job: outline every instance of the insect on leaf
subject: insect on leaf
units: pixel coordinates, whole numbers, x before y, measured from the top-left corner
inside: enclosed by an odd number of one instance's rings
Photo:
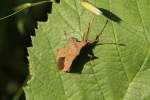
[[[96,40],[88,40],[88,36],[91,28],[91,24],[93,23],[94,17],[93,19],[90,23],[89,21],[89,25],[87,29],[87,32],[83,34],[83,36],[82,40],[79,41],[73,37],[69,37],[69,39],[68,39],[66,47],[58,49],[57,52],[56,57],[56,61],[59,68],[60,69],[65,72],[70,72],[72,64],[77,57],[78,56],[80,55],[81,50],[83,50],[83,47],[85,51],[83,52],[87,52],[89,47],[90,46],[94,45],[95,47],[95,45],[99,40],[99,38],[107,24],[108,20],[106,22],[101,32],[98,34],[97,35],[95,39]],[[94,56],[93,54],[91,55],[87,53],[86,55],[92,56],[91,57],[92,60]],[[81,61],[82,63],[82,60]]]

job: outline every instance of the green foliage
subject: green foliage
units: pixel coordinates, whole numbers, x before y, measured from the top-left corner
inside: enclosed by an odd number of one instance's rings
[[[65,73],[58,70],[55,59],[57,49],[65,46],[67,39],[64,34],[64,31],[70,32],[72,36],[80,39],[80,32],[83,33],[87,27],[88,23],[92,19],[94,15],[82,8],[79,0],[61,0],[60,4],[54,4],[52,14],[50,14],[47,23],[39,23],[39,29],[36,31],[37,35],[33,39],[33,47],[29,49],[30,73],[30,77],[31,77],[24,88],[27,100],[149,100],[150,98],[150,32],[149,28],[150,24],[149,16],[150,18],[150,13],[148,13],[150,8],[150,4],[149,0],[92,0],[92,2],[98,7],[104,8],[110,11],[122,19],[120,23],[110,20],[109,21],[103,33],[103,37],[101,37],[104,41],[102,45],[97,45],[93,51],[98,58],[93,61],[90,61],[85,64],[83,68],[82,73]],[[89,38],[93,39],[101,30],[107,18],[103,16],[96,16],[94,20]],[[111,43],[107,43],[104,38],[104,37],[108,37]],[[81,59],[79,63],[82,63],[82,59]]]

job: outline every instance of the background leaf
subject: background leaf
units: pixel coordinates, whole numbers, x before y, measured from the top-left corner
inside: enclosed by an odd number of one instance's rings
[[[150,22],[149,18],[150,14],[148,10],[150,9],[150,4],[149,0],[108,0],[92,0],[90,1],[98,7],[103,8],[113,13],[123,20],[119,23],[115,22],[110,19],[103,33],[103,36],[108,38],[113,43],[118,43],[116,44],[108,44],[107,41],[102,45],[95,46],[94,54],[99,58],[91,62],[87,62],[83,69],[81,74],[77,73],[64,73],[58,70],[55,59],[56,57],[56,50],[64,46],[67,40],[64,34],[64,31],[70,32],[72,36],[80,39],[80,32],[82,33],[86,29],[88,24],[94,15],[82,8],[79,0],[61,0],[60,4],[54,4],[52,14],[50,15],[47,23],[40,23],[39,28],[36,32],[39,34],[33,39],[33,47],[29,48],[30,74],[31,79],[29,80],[27,84],[24,88],[26,95],[27,100],[68,100],[66,99],[75,100],[149,100],[150,98],[150,44]],[[92,39],[100,32],[107,18],[103,16],[96,16],[94,20],[89,38]],[[118,44],[125,44],[123,45],[116,45]]]

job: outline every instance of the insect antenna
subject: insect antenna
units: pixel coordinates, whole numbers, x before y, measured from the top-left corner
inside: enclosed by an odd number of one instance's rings
[[[89,34],[91,30],[91,27],[94,21],[95,16],[93,16],[93,17],[89,23],[88,24],[87,31],[83,33],[83,41],[87,41],[88,39]]]
[[[95,41],[99,41],[99,38],[102,34],[108,22],[108,21],[107,19],[102,29],[99,33],[99,34],[96,35]]]

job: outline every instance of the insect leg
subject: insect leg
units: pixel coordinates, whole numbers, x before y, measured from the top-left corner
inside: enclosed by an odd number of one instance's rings
[[[70,33],[69,33],[65,31],[64,30],[65,37],[66,35],[67,40],[71,37]]]

